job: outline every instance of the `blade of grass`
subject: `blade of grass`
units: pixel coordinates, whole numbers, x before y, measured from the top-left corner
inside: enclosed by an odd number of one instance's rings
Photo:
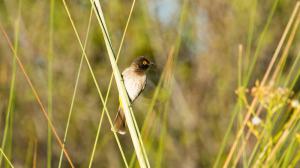
[[[24,167],[28,168],[32,167],[30,166],[31,160],[31,158],[33,154],[33,149],[34,145],[32,140],[30,139],[28,142],[28,147],[27,148],[25,160],[24,165]]]
[[[238,85],[238,89],[241,88],[242,90],[242,77],[243,69],[242,65],[243,59],[243,45],[241,44],[239,44],[238,49]],[[243,101],[241,97],[239,96],[238,95],[239,109],[239,113],[238,120],[237,124],[240,126],[242,125],[243,109]],[[246,153],[244,152],[242,153],[243,157],[243,167],[245,167],[247,162]],[[241,140],[243,144],[245,140],[245,136],[242,135]],[[233,166],[236,167],[238,160],[235,160]]]
[[[300,70],[299,70],[296,76],[292,82],[291,86],[294,87],[296,84],[300,76]]]
[[[271,11],[269,15],[263,30],[261,34],[258,42],[257,47],[254,54],[252,63],[250,65],[247,75],[245,79],[244,85],[247,85],[250,79],[252,73],[256,64],[259,52],[261,51],[261,46],[262,48],[263,41],[265,38],[266,33],[268,30],[271,23],[273,17],[278,5],[279,1],[280,0],[275,0],[272,6]]]
[[[53,33],[54,25],[53,27],[54,15],[55,2],[56,1],[52,0],[50,2],[50,28],[49,35],[48,54],[48,97],[48,105],[47,107],[49,118],[52,119],[53,95],[52,97],[53,87],[53,44]],[[48,123],[47,142],[47,168],[51,168],[52,152],[52,138],[51,129]]]
[[[32,165],[33,163],[32,167],[34,168],[38,167],[36,166],[37,164],[37,148],[38,150],[37,144],[37,140],[35,140],[34,143],[34,151]]]
[[[290,165],[287,167],[291,168],[296,167],[297,163],[299,162],[300,158],[299,148],[295,151],[295,155],[293,159],[290,159],[290,162],[286,164]],[[296,134],[299,130],[300,126],[299,127],[300,124],[298,123],[296,131]],[[294,140],[295,138],[297,142],[295,143],[299,144],[299,139],[298,141],[297,137],[294,137]]]
[[[255,154],[258,155],[255,159],[252,160],[255,161],[254,165],[251,167],[257,167],[257,165],[261,165],[262,164],[268,167],[273,167],[275,166],[273,160],[267,160],[271,157],[273,157],[276,152],[280,149],[283,144],[283,143],[287,142],[288,137],[293,137],[295,133],[294,129],[295,130],[298,130],[298,125],[296,124],[299,119],[298,114],[299,116],[299,108],[294,110],[292,117],[290,118],[288,122],[286,122],[282,130],[278,132],[275,136],[264,136],[267,134],[272,134],[271,131],[273,130],[269,130],[265,129],[264,130],[261,134],[262,139],[257,141],[257,143],[261,143],[261,147],[267,147],[259,153]],[[272,117],[268,117],[270,121],[267,121],[271,124],[273,123],[273,119],[270,118]],[[272,128],[272,124],[271,126],[266,126]],[[263,164],[264,160],[266,160],[265,163],[264,162]],[[278,119],[274,119],[275,121]]]
[[[246,65],[249,65],[250,61],[249,63],[251,52],[251,48],[253,41],[253,37],[255,25],[257,4],[257,0],[253,0],[251,4],[252,4],[251,7],[251,12],[249,14],[249,28],[248,32],[247,43],[245,57],[245,61]],[[245,71],[242,71],[243,75],[244,74],[243,72]],[[247,69],[246,67],[245,70]]]
[[[257,152],[258,154],[257,150],[258,152],[260,145],[261,147],[261,142],[263,142],[258,140],[258,142],[256,142],[255,147],[254,145],[253,151],[252,151],[250,156],[248,160],[247,167],[251,167],[252,162],[256,160],[257,159],[253,159],[257,157]],[[243,147],[244,149],[244,146]]]
[[[109,57],[114,74],[114,75],[117,85],[119,92],[121,104],[124,110],[126,120],[127,124],[131,137],[140,165],[142,168],[149,167],[150,167],[150,165],[146,154],[144,149],[142,140],[140,136],[139,130],[135,121],[128,97],[122,78],[120,72],[116,63],[115,57],[113,51],[111,42],[108,33],[104,19],[103,14],[100,3],[99,1],[94,1],[94,2],[91,0],[91,4],[92,4],[101,28],[104,38]]]
[[[293,150],[297,148],[297,143],[295,138],[293,138],[286,151],[285,150],[285,154],[282,157],[282,162],[281,167],[288,167],[289,164],[291,160],[292,156],[296,151],[297,150]]]
[[[71,118],[73,110],[74,104],[75,99],[77,91],[79,80],[82,68],[82,64],[84,59],[84,54],[82,53],[78,69],[76,77],[76,80],[72,96],[71,104],[69,110],[66,126],[63,140],[63,144],[65,145],[67,138],[69,127],[69,125]],[[89,19],[86,34],[84,44],[84,49],[85,51],[89,35],[91,23],[92,17],[93,11],[92,13],[92,8],[91,8],[89,16]],[[59,162],[58,167],[59,168],[61,167],[63,155],[63,151],[61,150]]]
[[[24,76],[32,91],[36,100],[39,105],[41,109],[42,114],[43,114],[47,121],[50,125],[52,132],[54,135],[57,141],[57,142],[60,146],[60,147],[64,149],[64,153],[66,156],[71,167],[73,168],[74,166],[67,151],[63,146],[61,139],[60,139],[54,126],[48,115],[44,106],[42,103],[37,91],[34,86],[25,69],[15,50],[10,40],[1,23],[0,21],[0,28],[1,32],[3,35],[9,46],[9,47],[13,53],[14,58],[15,57],[18,64]]]
[[[159,97],[159,94],[166,80],[166,76],[167,72],[171,67],[172,63],[174,60],[174,47],[171,47],[170,51],[168,55],[167,60],[160,78],[158,83],[154,92],[154,94],[151,100],[151,102],[148,109],[144,122],[143,121],[142,131],[141,131],[144,138],[146,141],[148,138],[148,132],[151,127],[153,124],[150,119],[152,119],[151,118],[155,104]],[[147,120],[148,119],[150,120]]]
[[[181,43],[181,41],[183,29],[184,24],[187,17],[188,11],[188,1],[186,0],[182,2],[182,6],[180,14],[180,18],[179,18],[177,35],[174,44],[171,48],[168,54],[167,59],[166,65],[164,68],[158,84],[155,90],[155,91],[154,95],[152,99],[142,127],[142,133],[145,141],[147,144],[147,140],[151,139],[152,138],[148,138],[149,129],[151,128],[155,121],[150,116],[154,116],[153,111],[156,101],[158,97],[158,93],[160,92],[162,84],[166,82],[165,81],[166,73],[170,73],[171,65],[176,63],[175,62],[176,58],[177,58]],[[135,155],[132,155],[130,163],[130,167],[133,167],[135,162]],[[145,7],[147,5],[144,5],[144,13],[147,13]],[[148,146],[152,146],[152,141],[151,143],[150,141]],[[145,0],[144,2],[142,3],[147,4]]]
[[[163,108],[164,110],[162,116],[162,125],[161,132],[159,140],[159,144],[157,153],[156,158],[156,166],[154,166],[159,168],[162,167],[163,153],[165,144],[165,140],[167,135],[167,129],[168,113],[170,106],[171,97],[171,93],[173,89],[174,85],[173,86],[174,80],[174,63],[172,59],[171,59],[169,63],[168,69],[166,69],[166,77],[164,83],[164,88],[167,88],[167,94],[168,98],[166,98],[166,103],[165,103]],[[178,54],[178,53],[179,52],[175,53]],[[172,52],[171,54],[173,55]]]
[[[279,59],[279,63],[277,63],[281,66],[277,66],[277,68],[275,70],[271,79],[271,82],[275,82],[276,78],[279,76],[281,76],[282,70],[284,68],[286,60],[288,56],[288,54],[290,50],[290,48],[294,39],[300,22],[300,11],[297,16],[297,18],[291,31],[289,39],[288,39],[286,47],[285,47],[282,55],[280,61]]]
[[[156,163],[155,167],[160,168],[161,168],[163,163],[164,163],[163,160],[163,155],[164,157],[163,153],[165,145],[165,141],[167,134],[167,120],[169,108],[170,99],[165,105],[164,109],[162,123],[163,121],[162,125],[161,132],[159,140],[159,145],[156,157]]]
[[[154,118],[153,121],[152,120],[153,117],[148,117],[150,116],[154,116],[153,111],[153,109],[155,105],[158,93],[160,93],[160,88],[163,83],[164,83],[163,80],[166,76],[165,77],[165,73],[170,73],[172,65],[172,64],[176,64],[175,61],[178,55],[181,43],[181,39],[185,21],[187,17],[188,11],[187,13],[188,5],[189,0],[182,1],[182,5],[180,15],[180,19],[179,19],[177,35],[174,44],[174,46],[172,46],[167,58],[167,62],[162,74],[159,82],[157,87],[156,88],[154,95],[151,101],[150,106],[147,113],[145,118],[146,118],[143,124],[142,131],[142,133],[144,137],[145,142],[147,143],[148,137],[148,130],[150,129],[151,125],[148,125],[149,121],[152,121],[151,124],[153,125],[155,121],[154,122]],[[130,167],[133,167],[135,162],[135,155],[133,154],[131,158],[130,165]],[[146,0],[142,2],[145,4],[143,9],[144,13],[147,13],[146,10],[145,6],[147,6]],[[149,142],[149,144],[147,144],[148,148],[152,146],[152,142]],[[169,81],[169,79],[165,79],[165,81]],[[171,90],[169,86],[167,90]],[[162,158],[160,157],[155,157],[160,159]],[[162,152],[162,150],[159,151]]]
[[[163,83],[165,80],[166,72],[169,66],[169,61],[170,63],[172,59],[173,60],[174,47],[172,47],[169,53],[166,64],[165,65],[163,71],[161,75],[158,83],[156,87],[152,98],[149,106],[142,126],[141,133],[146,144],[147,144],[150,138],[147,138],[151,135],[149,135],[150,129],[154,125],[155,121],[153,120],[157,119],[154,117],[154,107],[158,99],[162,89]],[[136,159],[135,154],[134,152],[131,157],[130,163],[129,167],[133,167]],[[149,146],[148,144],[147,146]]]
[[[14,168],[13,164],[11,162],[3,151],[3,150],[4,149],[0,148],[1,155],[3,155],[7,162],[10,166],[10,167]]]
[[[293,64],[290,70],[288,75],[287,76],[285,80],[284,86],[287,87],[289,86],[287,85],[291,82],[291,78],[293,73],[296,69],[298,62],[299,64],[300,56],[300,52],[298,52],[298,53],[295,60],[294,59]]]
[[[70,21],[75,34],[78,41],[81,49],[84,55],[84,57],[88,66],[90,73],[93,79],[93,81],[96,87],[97,91],[97,92],[105,110],[105,113],[108,118],[109,122],[112,128],[113,126],[113,124],[110,116],[104,101],[104,99],[99,86],[98,84],[92,68],[88,59],[82,43],[79,36],[77,29],[74,23],[67,5],[65,1],[66,0],[63,0],[63,4],[64,6]],[[115,138],[121,154],[123,160],[126,167],[128,167],[127,161],[124,154],[122,147],[118,138],[118,136],[114,131],[113,133]]]
[[[284,142],[286,138],[290,135],[291,129],[295,124],[299,118],[299,115],[300,109],[297,109],[293,114],[292,118],[290,120],[286,125],[285,127],[286,127],[277,143],[274,146],[270,152],[269,154],[268,152],[267,160],[266,158],[265,164],[270,163],[274,158],[276,153]]]
[[[279,54],[280,50],[292,24],[297,13],[299,8],[300,3],[298,2],[297,2],[287,25],[281,38],[277,48],[276,49],[274,54],[268,67],[261,83],[261,86],[264,86],[271,72],[271,68],[272,69]],[[255,107],[258,101],[256,96],[253,100],[244,119],[242,127],[240,128],[232,145],[228,155],[223,166],[223,168],[228,167],[230,161],[237,146],[239,140],[243,132],[245,126],[249,119],[251,115],[252,111],[254,111]],[[216,161],[218,161],[217,164],[219,164],[219,160]]]
[[[298,1],[295,6],[291,16],[285,29],[283,34],[277,47],[272,57],[271,61],[267,70],[265,74],[261,83],[264,85],[269,76],[271,72],[271,70],[278,56],[284,42],[289,31],[291,27],[293,22],[294,22],[296,15],[298,12],[300,4],[300,2]]]
[[[1,147],[4,151],[6,148],[6,144],[8,148],[11,149],[13,129],[13,115],[14,109],[13,111],[15,93],[15,89],[16,71],[16,60],[13,56],[12,70],[11,83],[10,85],[9,98],[6,116],[5,121],[5,125],[2,142]],[[19,27],[21,12],[21,0],[18,4],[18,17],[15,24],[15,31],[14,46],[16,50],[16,53],[18,53],[19,47],[18,38],[19,40],[20,25]],[[0,166],[1,168],[2,160],[3,156],[1,154],[0,156]],[[8,137],[9,144],[7,144],[7,136],[9,136],[10,134],[10,138]],[[11,152],[8,149],[8,157]]]
[[[259,146],[263,146],[263,144],[260,139],[257,139],[257,141],[254,148],[251,152],[251,156],[250,157],[247,165],[249,166],[247,167],[250,167],[252,162],[253,161],[257,160],[253,158],[257,158],[258,150],[257,152]],[[247,141],[249,138],[251,134],[251,132],[249,129],[246,136],[246,141],[243,143],[242,144],[239,148],[239,150],[237,156],[235,158],[235,163],[238,160],[241,154],[241,153],[244,149],[246,145]],[[260,106],[256,115],[259,116],[262,110],[262,106]],[[261,135],[263,135],[266,133],[262,132]],[[275,121],[278,119],[273,119],[273,121]],[[279,117],[278,115],[277,118]],[[291,87],[293,87],[292,85]]]
[[[152,126],[156,123],[155,118],[155,114],[153,113],[153,109],[156,103],[156,101],[158,97],[158,93],[160,92],[162,84],[163,83],[165,70],[169,68],[164,67],[163,71],[158,84],[156,87],[154,95],[151,100],[151,102],[147,111],[145,119],[143,123],[142,129],[141,134],[142,132],[144,142],[147,144],[147,149],[151,150],[152,143],[151,138],[148,138],[148,136],[152,135],[149,131]],[[178,35],[176,36],[175,41],[174,47],[171,48],[172,52],[168,53],[170,54],[171,53],[177,57],[177,56],[181,42],[182,32],[183,32],[183,28],[188,12],[187,8],[188,4],[188,1],[184,1],[181,3],[183,3],[181,8],[180,17],[178,24],[178,28],[176,32],[173,32]],[[143,1],[143,10],[144,16],[147,20],[147,22],[145,22],[146,27],[152,32],[150,38],[151,39],[157,39],[153,41],[157,44],[151,43],[151,46],[155,48],[163,46],[164,45],[160,45],[161,43],[161,39],[156,37],[158,37],[156,32],[153,32],[153,29],[155,29],[154,25],[149,18],[147,10],[147,1]],[[134,167],[136,157],[135,157],[134,153],[131,158],[130,165],[130,167]],[[170,58],[168,54],[167,58],[167,63],[169,59]],[[153,51],[157,54],[156,50]],[[177,54],[173,54],[174,52]],[[164,55],[166,54],[161,54]]]
[[[9,98],[7,110],[5,120],[5,124],[3,136],[1,147],[2,149],[6,149],[7,141],[7,136],[9,136],[10,132],[9,130],[11,121],[12,114],[10,113],[13,113],[13,104],[15,93],[15,89],[16,71],[16,62],[14,58],[13,59],[12,75],[10,87]],[[1,155],[0,155],[0,167],[2,163],[2,161],[3,156]]]
[[[130,22],[133,11],[135,4],[135,2],[137,1],[133,0],[129,14],[125,27],[123,33],[119,47],[117,54],[116,61],[117,63],[118,61],[123,44],[127,30],[129,23]],[[89,163],[89,168],[91,168],[95,153],[98,141],[99,135],[100,135],[100,131],[102,123],[102,121],[104,114],[104,108],[103,108],[99,122],[96,135],[92,152]],[[107,90],[108,90],[105,97],[104,105],[106,106],[107,102],[111,89],[113,78],[113,73],[112,73],[110,78],[109,85]]]

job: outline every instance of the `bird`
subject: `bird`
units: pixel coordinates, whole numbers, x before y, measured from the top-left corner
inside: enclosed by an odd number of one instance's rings
[[[146,73],[149,69],[154,63],[150,61],[145,57],[143,56],[139,56],[133,61],[129,67],[125,68],[123,72],[122,71],[122,76],[126,91],[129,98],[131,104],[134,102],[144,89],[146,85],[147,81],[147,77]],[[111,130],[118,133],[122,135],[126,134],[126,121],[124,112],[121,106],[122,105],[120,105],[116,116],[114,120],[113,127]]]

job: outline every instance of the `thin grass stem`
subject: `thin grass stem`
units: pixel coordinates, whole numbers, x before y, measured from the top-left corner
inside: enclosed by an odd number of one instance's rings
[[[117,63],[118,61],[123,44],[129,23],[130,22],[133,11],[135,4],[135,2],[137,1],[133,0],[129,14],[125,27],[123,33],[119,47],[117,54],[116,61]],[[96,137],[94,143],[92,153],[89,162],[89,168],[91,168],[95,153],[97,145],[101,127],[104,114],[104,108],[103,108],[99,122],[97,130]],[[104,105],[106,106],[107,102],[111,89],[113,78],[113,73],[111,73],[111,75],[110,79],[107,93],[105,97]]]
[[[92,68],[88,59],[82,43],[79,36],[77,29],[74,23],[68,8],[66,3],[65,0],[63,0],[63,2],[65,9],[67,13],[73,29],[80,46],[81,49],[83,53],[87,64],[90,72],[92,76],[94,84],[95,84],[97,91],[103,105],[103,107],[108,118],[110,125],[113,126],[113,124],[110,116],[104,101],[104,99],[99,86],[98,84]],[[118,136],[114,131],[113,133],[114,135],[117,143],[123,160],[126,167],[128,167],[127,161],[124,154],[122,147],[119,141]]]
[[[119,91],[121,104],[124,110],[126,120],[127,124],[135,150],[137,154],[140,165],[142,168],[146,167],[150,167],[150,166],[145,150],[143,146],[143,143],[135,120],[126,90],[119,70],[117,66],[111,42],[108,33],[104,19],[103,14],[100,3],[99,1],[90,1],[93,6],[103,34],[111,65],[113,69],[114,75],[117,85]]]
[[[295,7],[290,18],[288,23],[282,36],[277,48],[276,49],[274,54],[268,67],[260,85],[263,86],[266,82],[269,76],[277,58],[280,50],[286,37],[288,32],[289,32],[291,26],[298,11],[300,3],[298,2],[295,6]],[[228,167],[235,150],[237,146],[239,140],[243,132],[245,126],[249,119],[251,115],[252,111],[254,111],[255,107],[258,102],[258,100],[256,96],[255,96],[244,119],[242,127],[239,130],[234,141],[230,150],[229,154],[228,154],[224,164],[223,167],[224,168]]]
[[[7,146],[7,148],[11,149],[12,145],[13,125],[13,114],[14,110],[13,108],[14,104],[15,92],[16,70],[16,61],[15,57],[13,57],[12,68],[12,73],[10,87],[8,104],[5,121],[5,124],[3,136],[1,147],[1,149],[5,150]],[[19,51],[19,42],[18,44],[20,28],[21,10],[21,4],[22,6],[21,0],[18,4],[18,17],[15,23],[15,29],[14,35],[15,33],[14,44],[14,48],[16,49],[16,53],[20,52]],[[2,157],[2,153],[0,156],[0,167],[1,167],[3,155]],[[11,152],[9,150],[8,153],[8,157]],[[9,140],[9,141],[7,145],[7,139]],[[10,137],[10,138],[8,137],[9,135]]]
[[[7,162],[10,166],[10,167],[14,168],[14,167],[12,163],[8,158],[6,154],[4,153],[2,148],[0,148],[1,155],[3,155]]]
[[[78,85],[82,69],[82,66],[84,58],[84,54],[82,52],[82,54],[79,65],[76,77],[76,80],[72,96],[72,98],[69,110],[66,126],[63,141],[64,146],[66,143],[69,127],[70,122],[73,110],[74,104],[75,99],[78,88]],[[89,16],[88,26],[87,27],[85,39],[84,44],[84,51],[86,48],[88,39],[90,30],[91,23],[92,17],[92,8],[91,8]],[[59,168],[61,167],[63,155],[63,151],[61,150],[59,162],[58,167]]]
[[[49,36],[48,55],[48,98],[48,103],[47,107],[49,118],[52,119],[53,103],[53,60],[53,36],[54,26],[53,24],[54,20],[54,16],[55,0],[51,0],[50,3],[50,21],[49,28],[50,26]],[[52,152],[52,139],[51,128],[48,123],[47,138],[47,168],[51,168]]]
[[[0,30],[8,44],[10,48],[13,53],[14,58],[15,57],[18,64],[24,76],[32,91],[35,98],[41,109],[42,114],[43,114],[47,121],[50,125],[52,132],[54,135],[57,142],[60,146],[60,147],[64,149],[64,153],[69,163],[72,168],[74,167],[73,163],[67,151],[63,146],[61,139],[60,139],[54,126],[48,115],[44,106],[42,103],[37,91],[34,86],[25,69],[23,64],[19,58],[14,47],[13,46],[10,40],[1,23],[0,21]]]

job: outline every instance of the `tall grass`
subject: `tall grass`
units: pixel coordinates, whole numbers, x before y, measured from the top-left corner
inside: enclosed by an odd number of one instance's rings
[[[137,1],[133,0],[131,8],[129,14],[124,30],[122,37],[117,54],[116,58],[116,62],[118,61],[121,51],[125,37],[129,23],[130,22],[133,11],[135,4],[135,2]],[[101,113],[101,118],[100,118],[97,130],[96,137],[95,139],[93,148],[89,163],[89,168],[91,168],[95,153],[97,144],[98,142],[100,132],[102,121],[104,114],[104,107]],[[113,73],[112,73],[110,78],[109,85],[107,90],[108,90],[105,98],[104,105],[108,104],[107,103],[107,100],[110,93],[113,80]]]
[[[65,130],[64,137],[63,141],[65,146],[67,138],[69,127],[70,122],[73,110],[74,104],[75,99],[78,87],[79,80],[82,68],[83,61],[84,59],[84,55],[82,54],[79,65],[78,70],[76,77],[76,83],[75,81],[74,91],[73,91],[71,103],[68,115],[68,117]],[[84,44],[84,50],[86,47],[89,35],[91,22],[92,16],[92,10],[91,10],[89,18],[89,20],[87,29]],[[60,168],[62,164],[63,154],[63,150],[61,150],[60,157],[59,161],[58,166]]]
[[[7,154],[7,156],[5,156],[7,160],[11,157],[12,150],[13,144],[12,146],[12,142],[14,119],[14,105],[15,95],[16,67],[16,60],[17,59],[13,58],[12,69],[11,81],[10,85],[9,98],[7,109],[6,117],[5,120],[5,124],[1,146],[1,150],[3,154],[5,150]],[[15,22],[14,29],[15,38],[14,39],[14,47],[17,53],[19,48],[19,44],[18,42],[19,38],[20,24],[21,8],[23,3],[19,2],[18,7],[18,18]],[[2,164],[3,155],[1,153],[0,158],[0,168]],[[9,165],[11,165],[10,161],[9,163],[8,161]]]
[[[54,135],[57,141],[57,142],[63,150],[66,157],[71,167],[74,167],[73,162],[72,162],[68,153],[64,147],[62,142],[58,135],[56,130],[46,111],[44,106],[43,103],[42,103],[37,91],[34,86],[27,72],[24,67],[24,66],[11,42],[11,41],[3,27],[1,23],[0,25],[0,29],[9,47],[13,53],[13,55],[21,70],[26,80],[26,81],[29,85],[37,102],[41,109],[42,114],[43,114],[46,119],[47,120],[52,132]]]
[[[10,167],[14,168],[14,167],[9,159],[5,153],[4,154],[2,147],[0,150],[1,156],[3,156],[6,160],[8,164]]]
[[[108,33],[103,14],[100,3],[99,1],[93,1],[91,0],[91,4],[92,4],[96,15],[100,25],[104,38],[109,57],[114,74],[114,75],[117,85],[120,97],[121,105],[124,110],[126,121],[133,143],[137,156],[139,163],[142,168],[149,167],[151,167],[150,166],[147,155],[145,151],[142,139],[140,134],[139,129],[136,123],[127,93],[124,84],[119,70],[116,62],[114,53],[110,38]]]
[[[63,0],[63,3],[69,18],[72,25],[72,27],[75,33],[76,37],[78,41],[83,54],[93,79],[93,81],[97,89],[98,94],[103,105],[103,109],[104,109],[106,115],[107,115],[109,122],[112,128],[113,126],[113,124],[106,106],[106,104],[103,97],[102,93],[98,84],[93,70],[87,57],[86,52],[84,49],[83,45],[81,41],[76,27],[74,23],[69,10],[65,1]],[[128,167],[127,161],[126,159],[121,145],[117,134],[115,133],[117,132],[113,132],[115,138],[117,143],[120,150],[121,155],[123,160],[126,167]],[[101,123],[101,118],[100,121]]]
[[[266,41],[277,39],[270,32],[283,26],[277,22],[273,22],[277,15],[283,15],[283,1],[262,2],[255,0],[246,3],[248,26],[246,31],[235,30],[234,35],[243,32],[247,34],[233,36],[223,36],[205,28],[218,29],[222,28],[222,33],[232,35],[225,27],[235,27],[231,19],[239,16],[226,17],[235,8],[239,8],[239,4],[247,1],[187,1],[172,1],[163,13],[157,12],[167,1],[104,1],[94,0],[78,2],[65,0],[44,2],[26,2],[19,0],[17,19],[6,22],[6,12],[16,8],[15,1],[3,11],[0,1],[0,29],[5,40],[1,41],[0,50],[2,55],[11,55],[6,49],[11,49],[13,57],[11,56],[10,79],[7,83],[7,94],[0,93],[1,100],[3,95],[7,96],[7,103],[0,100],[0,113],[6,103],[1,134],[0,167],[89,167],[170,167],[210,167],[213,162],[215,167],[298,167],[300,158],[299,89],[298,85],[300,74],[299,68],[300,54],[297,47],[300,18],[300,3],[287,4],[295,9],[289,12],[290,16],[278,40],[277,48],[271,49],[273,53],[265,52]],[[156,60],[157,68],[149,73],[150,79],[144,92],[133,106],[129,102],[120,72],[121,68],[129,65],[131,58],[142,54]],[[111,117],[119,99],[125,113],[129,134],[121,136],[109,130],[113,125]],[[39,114],[30,116],[30,126],[22,117],[37,109],[48,122],[42,122]],[[22,93],[27,89],[17,90],[23,82],[27,82],[33,94],[29,96]],[[169,18],[165,16],[175,3],[176,14]],[[39,11],[49,9],[46,16],[39,16],[35,10],[38,5]],[[28,133],[25,127],[29,127],[37,132],[38,136],[34,137]],[[39,19],[32,21],[28,16],[37,14],[37,17],[47,21],[39,23]],[[202,43],[198,41],[198,31],[207,31],[207,37],[201,33]],[[224,45],[226,39],[233,39],[234,46]],[[40,69],[35,69],[37,58],[41,58]],[[2,71],[6,67],[0,67],[0,85],[3,80]],[[35,75],[36,71],[41,71],[45,78]],[[225,110],[231,109],[229,121]],[[257,72],[257,66],[262,66],[263,72]],[[38,103],[38,109],[31,105],[33,101]],[[228,60],[232,59],[234,67],[229,66]],[[235,89],[236,98],[231,98],[229,93],[234,93]],[[14,23],[12,31],[8,26],[10,22]],[[218,44],[218,38],[224,40],[222,44]],[[223,135],[224,125],[229,126]],[[225,91],[217,87],[231,88]],[[217,110],[219,115],[210,115]],[[35,43],[46,43],[44,47]],[[293,50],[297,50],[297,55],[293,56]],[[42,28],[44,23],[47,23],[46,29]],[[224,87],[233,83],[234,87]],[[137,38],[136,34],[146,37]],[[46,63],[45,70],[43,63],[44,58]],[[113,89],[115,82],[118,89]],[[55,146],[54,139],[60,146]],[[48,126],[47,132],[42,128]],[[210,57],[204,56],[205,51]],[[15,38],[9,38],[12,33]],[[222,137],[222,142],[216,137]],[[221,8],[214,8],[220,4]],[[69,165],[65,165],[65,158]],[[213,57],[216,53],[221,55]],[[32,95],[36,100],[31,100]],[[212,22],[218,22],[215,26]],[[234,54],[228,52],[232,50]]]
[[[50,21],[49,29],[50,27],[49,33],[49,37],[48,56],[48,99],[47,109],[49,114],[49,118],[52,119],[53,103],[53,41],[54,17],[55,2],[56,1],[52,0],[50,2],[50,18],[49,23]],[[51,128],[48,123],[48,128],[47,151],[47,168],[51,168],[52,154],[52,139]]]
[[[298,129],[298,115],[299,107],[296,102],[298,102],[298,95],[292,96],[294,86],[285,87],[280,86],[283,84],[281,79],[287,83],[286,79],[290,80],[291,77],[286,78],[282,76],[282,69],[284,68],[287,57],[298,27],[300,18],[299,9],[299,1],[296,5],[284,32],[270,62],[261,82],[256,82],[256,86],[250,89],[253,99],[249,100],[243,96],[249,94],[243,89],[239,90],[238,94],[241,102],[243,102],[242,107],[239,112],[243,115],[243,121],[238,130],[236,137],[233,142],[229,152],[224,163],[222,167],[236,167],[239,162],[241,156],[248,144],[251,135],[256,138],[253,150],[245,153],[246,163],[243,163],[245,167],[259,167],[263,166],[272,167],[280,167],[288,164],[292,157],[291,150],[291,145],[286,152],[283,150],[287,144],[291,143],[293,147],[294,143],[295,134]],[[296,57],[294,64],[290,70],[289,74],[291,74],[295,69],[296,64],[298,64],[298,58]],[[254,122],[250,120],[252,118],[261,118],[258,126]],[[214,167],[219,167],[220,153]],[[286,45],[280,56],[280,51],[285,41]],[[275,10],[273,6],[271,13],[272,16]],[[294,76],[294,81],[298,79],[297,75]],[[261,117],[261,113],[265,113],[265,117]],[[245,114],[241,113],[243,110],[247,110]],[[270,18],[266,25],[269,26]],[[227,135],[224,141],[225,143],[227,140]],[[249,130],[244,130],[247,126]],[[240,143],[241,147],[237,148]],[[289,34],[289,37],[286,41],[286,39]],[[255,56],[253,61],[256,61]],[[221,147],[221,154],[223,150]],[[265,28],[263,32],[264,35]]]

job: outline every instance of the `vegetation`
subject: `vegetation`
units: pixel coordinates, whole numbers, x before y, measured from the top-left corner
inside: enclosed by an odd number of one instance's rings
[[[270,0],[266,1],[250,0],[215,0],[211,1],[199,0],[125,1],[111,0],[107,1],[79,0],[75,1],[61,0],[38,1],[34,0],[2,0],[0,4],[0,135],[1,142],[0,155],[0,167],[168,167],[298,167],[300,158],[300,117],[299,90],[300,62],[299,42],[300,2],[289,0]],[[120,73],[133,59],[143,54],[157,64],[149,71],[146,89],[134,103],[130,106]],[[111,131],[112,122],[119,105],[119,99],[124,109],[129,130],[124,137]]]

